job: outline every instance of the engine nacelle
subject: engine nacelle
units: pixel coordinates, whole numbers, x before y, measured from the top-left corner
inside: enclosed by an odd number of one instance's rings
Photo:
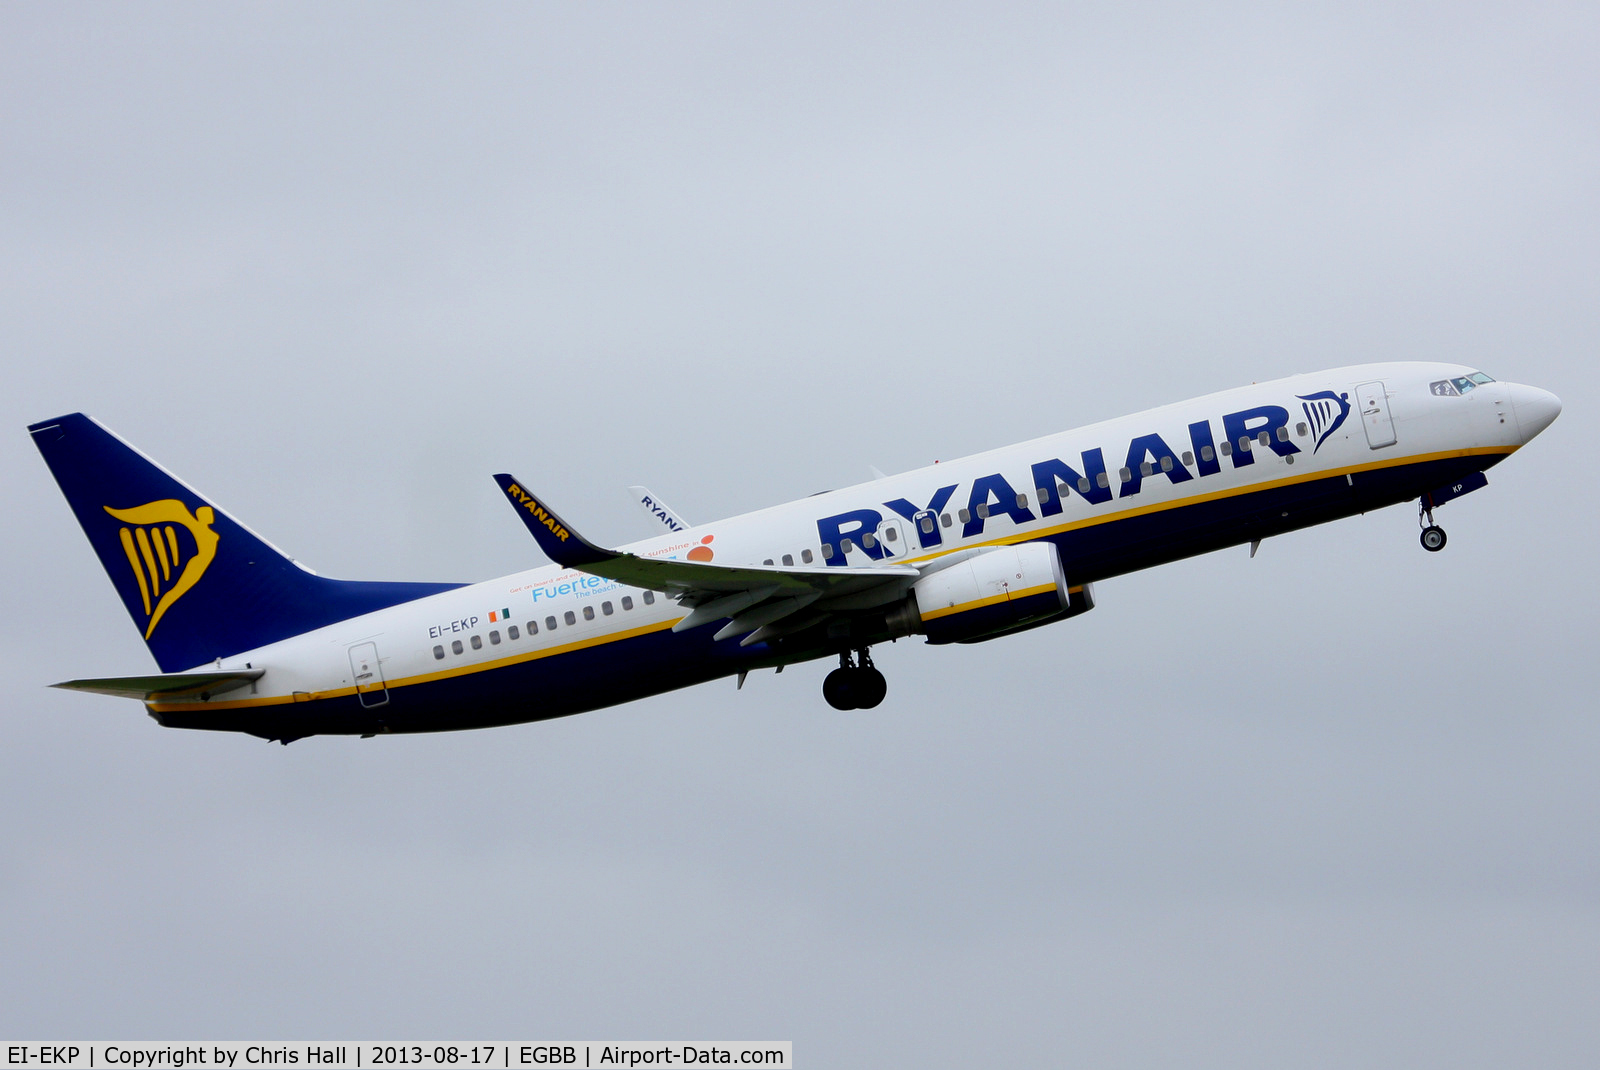
[[[1093,607],[1086,589],[1075,599],[1069,591],[1056,546],[1045,541],[992,548],[921,577],[913,586],[908,608],[917,616],[910,629],[925,634],[929,643],[975,642],[1016,631]]]

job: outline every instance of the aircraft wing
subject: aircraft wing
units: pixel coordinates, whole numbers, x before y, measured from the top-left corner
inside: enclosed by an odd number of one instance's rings
[[[868,608],[896,600],[922,573],[912,566],[850,567],[739,566],[650,558],[603,548],[586,540],[508,473],[494,477],[543,551],[559,565],[638,587],[664,592],[692,611],[673,627],[677,632],[726,618],[732,620],[713,637],[720,639],[744,632],[743,645],[795,631],[819,621],[832,612]]]
[[[650,519],[652,534],[659,534],[662,528],[674,532],[686,529],[691,526],[656,495],[646,487],[636,485],[627,487],[634,500]]]

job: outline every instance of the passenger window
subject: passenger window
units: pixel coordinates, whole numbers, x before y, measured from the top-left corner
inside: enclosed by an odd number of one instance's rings
[[[897,541],[898,535],[898,531],[896,527],[891,526],[885,530],[885,541],[892,542]]]
[[[824,543],[821,546],[822,555],[824,560],[831,560],[834,555],[834,548],[832,544]]]
[[[1265,446],[1269,445],[1271,438],[1270,434],[1265,429],[1258,434],[1257,439],[1260,445]]]
[[[527,633],[531,636],[538,634],[539,628],[537,622],[533,620],[529,620],[526,624]]]
[[[763,565],[768,566],[774,566],[774,560],[769,558],[763,561]]]
[[[1121,481],[1126,483],[1132,480],[1132,471],[1127,466],[1120,469],[1119,474]]]
[[[813,562],[813,555],[810,549],[808,548],[802,550],[801,557],[802,562],[808,564]]]
[[[1302,437],[1308,436],[1308,425],[1304,422],[1299,422],[1296,426],[1296,434]]]
[[[1140,471],[1141,477],[1147,477],[1153,474],[1153,465],[1148,461],[1143,461],[1140,465]]]
[[[483,646],[482,638],[477,635],[472,635],[470,638],[470,643],[473,650],[481,650]]]
[[[609,616],[613,614],[614,610],[613,604],[609,601],[604,601],[601,606],[603,615]]]
[[[591,621],[595,619],[594,607],[591,605],[585,605],[582,610],[584,619],[587,621]]]
[[[438,660],[442,660],[445,656],[445,652],[442,645],[435,645],[433,648],[434,657]]]
[[[1049,501],[1051,492],[1049,487],[1041,486],[1036,488],[1037,500],[1041,503],[1045,503]]]
[[[861,537],[861,543],[864,549],[868,549],[875,548],[877,541],[875,537],[872,533],[864,533]]]
[[[1096,478],[1097,486],[1103,489],[1109,487],[1109,477],[1107,473],[1103,472],[1098,472]]]
[[[649,605],[653,604],[655,600],[655,595],[653,591],[646,590],[643,594],[642,597],[644,604]]]
[[[1276,429],[1276,437],[1279,442],[1287,442],[1290,436],[1287,426],[1282,426]]]
[[[489,634],[489,640],[491,645],[498,645],[501,641],[501,636],[498,630],[492,630]]]
[[[514,641],[518,640],[520,637],[520,632],[518,626],[512,625],[507,628],[507,636],[509,640]]]
[[[1090,480],[1086,477],[1080,477],[1078,481],[1078,491],[1082,494],[1087,495],[1091,489]]]
[[[555,630],[558,624],[556,616],[547,616],[545,624],[547,630]]]
[[[988,503],[978,504],[976,511],[977,515],[980,519],[987,519],[990,514]]]
[[[1219,445],[1219,450],[1222,456],[1230,456],[1232,452],[1232,446],[1230,441],[1225,440]]]
[[[1215,456],[1215,451],[1211,445],[1207,445],[1202,447],[1200,455],[1202,460],[1208,462],[1212,461]]]
[[[451,646],[452,653],[459,655],[463,653],[463,643],[459,640],[453,640]]]
[[[621,599],[621,606],[624,611],[631,611],[633,608],[633,600],[631,596],[623,596]]]
[[[564,613],[563,616],[564,622],[569,626],[575,625],[576,621],[576,616],[574,612],[569,610]]]
[[[919,526],[921,530],[924,534],[933,532],[935,527],[932,515],[925,515],[920,519]]]
[[[943,513],[941,516],[941,525],[947,528],[951,526],[953,522],[950,513]]]
[[[847,538],[842,538],[840,544],[840,549],[841,553],[847,555],[854,547],[851,539]]]
[[[1185,467],[1193,466],[1194,462],[1194,458],[1193,453],[1189,451],[1185,451],[1182,455],[1182,461]]]
[[[1247,436],[1241,436],[1238,443],[1238,448],[1240,452],[1246,453],[1250,452],[1251,437]]]
[[[1028,499],[1026,494],[1019,492],[1016,497],[1016,503],[1019,509],[1026,509],[1028,506]]]
[[[782,562],[785,567],[794,566],[794,560],[792,554],[784,554],[782,557]]]
[[[1162,472],[1171,472],[1174,467],[1173,457],[1169,456],[1163,456],[1160,461]]]
[[[961,508],[958,512],[958,519],[964,524],[970,523],[971,519],[971,514],[967,508]]]

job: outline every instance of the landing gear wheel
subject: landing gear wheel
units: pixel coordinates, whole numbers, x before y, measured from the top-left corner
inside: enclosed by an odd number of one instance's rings
[[[1418,523],[1421,527],[1420,542],[1424,549],[1430,552],[1437,552],[1443,549],[1447,540],[1443,529],[1433,523],[1433,502],[1431,494],[1422,496],[1419,505]]]
[[[887,682],[882,673],[874,667],[868,665],[855,670],[856,677],[851,683],[857,704],[856,709],[872,709],[879,705],[886,696]]]
[[[859,707],[854,678],[859,671],[855,668],[842,666],[828,674],[823,683],[823,696],[830,706],[837,710],[851,710]]]
[[[823,697],[836,710],[870,709],[879,705],[886,696],[887,683],[882,673],[873,666],[869,652],[864,648],[856,656],[847,651],[840,654],[840,666],[828,674],[823,683]]]

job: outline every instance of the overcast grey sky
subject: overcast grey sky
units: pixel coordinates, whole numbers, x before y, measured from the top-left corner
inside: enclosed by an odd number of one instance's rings
[[[0,6],[0,464],[7,500],[0,816],[0,1034],[13,1038],[793,1039],[797,1065],[1586,1066],[1600,1059],[1600,730],[1596,722],[1595,355],[1600,337],[1600,12],[1592,5],[919,5],[219,6],[55,4]],[[295,743],[159,729],[134,703],[45,689],[56,680],[153,668],[23,427],[66,411],[87,410],[323,574],[372,579],[480,580],[542,562],[488,476],[514,470],[599,540],[647,533],[621,488],[645,482],[691,519],[706,520],[1126,412],[1296,371],[1388,358],[1459,360],[1560,394],[1566,414],[1477,493],[1440,511],[1449,549],[1426,555],[1404,507],[1101,584],[1094,614],[996,643],[944,651],[906,640],[878,652],[891,695],[875,712],[835,713],[820,700],[821,662],[559,721],[464,734]]]

